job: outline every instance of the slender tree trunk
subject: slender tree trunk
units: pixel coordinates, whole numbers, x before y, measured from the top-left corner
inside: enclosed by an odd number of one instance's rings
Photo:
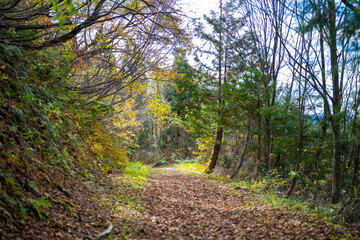
[[[250,141],[250,121],[249,119],[248,126],[248,130],[245,142],[245,145],[241,154],[240,159],[238,165],[236,169],[231,176],[231,178],[235,178],[238,174],[242,166],[245,159],[245,157],[247,153],[248,146]]]
[[[355,140],[353,144],[354,147],[352,159],[353,159],[354,168],[353,173],[351,184],[351,186],[355,186],[355,183],[357,179],[357,174],[359,170],[359,161],[360,155],[359,157],[360,151],[360,146],[357,140]],[[359,123],[358,116],[359,100],[357,99],[355,99],[355,108],[354,106],[355,113],[353,123],[354,125]],[[353,138],[358,135],[358,133],[357,129],[353,127],[352,138]]]
[[[329,43],[331,59],[332,86],[333,90],[333,116],[331,122],[333,133],[333,142],[334,146],[333,161],[333,169],[332,190],[331,203],[335,204],[340,201],[341,193],[341,156],[340,127],[340,120],[339,116],[341,109],[341,93],[339,83],[339,75],[337,54],[336,23],[336,8],[334,0],[329,0]]]
[[[270,171],[272,167],[271,165],[272,165],[270,156],[271,152],[271,128],[270,124],[271,124],[270,120],[270,116],[265,116],[265,121],[266,145],[266,153],[265,157],[268,168],[268,171]]]
[[[355,186],[355,183],[357,179],[357,173],[359,170],[359,159],[360,149],[360,145],[356,146],[355,149],[353,158],[354,166],[354,170],[351,183],[352,186]]]
[[[299,171],[300,169],[301,160],[303,147],[304,133],[304,127],[303,112],[304,102],[303,102],[300,110],[299,117],[299,138],[297,156],[297,161],[295,166],[294,169],[295,172]],[[296,175],[292,178],[290,186],[285,195],[287,197],[289,197],[291,195],[295,188],[298,178],[298,176]]]
[[[217,161],[219,156],[222,144],[223,132],[223,127],[219,127],[217,131],[216,140],[213,151],[213,155],[212,156],[211,161],[205,173],[212,173],[214,170],[216,166]]]
[[[257,112],[258,122],[258,131],[257,129],[258,135],[258,147],[257,156],[257,160],[261,165],[262,161],[262,154],[263,148],[262,141],[261,130],[262,126],[261,121],[261,115],[259,111]],[[260,98],[258,98],[258,109],[260,109]]]
[[[333,157],[333,173],[332,186],[332,190],[331,203],[335,204],[339,202],[340,201],[341,193],[341,154],[340,133],[340,126],[335,124],[337,124],[338,123],[332,123],[333,133],[334,150]]]
[[[322,26],[320,26],[320,44],[321,62],[321,69],[322,83],[324,95],[326,94],[326,71],[325,58],[324,39],[324,35]],[[321,126],[323,135],[325,137],[327,129],[327,122],[329,118],[329,113],[326,106],[325,105],[326,104],[324,100],[324,115],[323,118],[321,122]]]
[[[161,132],[161,128],[158,129],[158,127],[156,123],[155,126],[155,138],[156,144],[159,150],[163,153],[165,153],[164,149],[161,147],[160,139],[159,135],[160,133],[158,132]]]
[[[205,172],[206,173],[212,173],[214,170],[221,150],[223,134],[223,125],[222,121],[223,109],[218,109],[218,124],[219,126],[217,128],[215,144],[213,150],[213,154],[209,165]],[[223,45],[222,26],[222,0],[219,1],[220,9],[220,17],[219,15],[220,23],[219,41],[218,66],[218,96],[219,108],[222,108],[224,103],[223,100],[222,93],[223,95],[222,86],[222,80],[223,72],[222,74],[223,56],[223,48],[222,43]]]
[[[285,195],[287,197],[289,197],[295,189],[298,178],[297,172],[300,170],[301,161],[303,148],[304,136],[304,122],[305,102],[305,98],[307,90],[307,81],[306,72],[309,70],[306,70],[304,76],[304,87],[302,91],[300,87],[299,86],[298,95],[298,102],[299,112],[298,116],[299,120],[298,119],[299,131],[299,140],[297,148],[297,159],[296,164],[294,167],[294,171],[297,173],[292,178],[290,186]],[[302,35],[302,43],[300,55],[306,54],[306,60],[304,61],[309,62],[310,55],[309,57],[309,55],[310,45],[306,46],[305,35]],[[300,75],[304,75],[302,73],[302,69],[300,69]],[[300,85],[301,78],[300,77],[299,84]],[[310,37],[311,39],[311,34]]]

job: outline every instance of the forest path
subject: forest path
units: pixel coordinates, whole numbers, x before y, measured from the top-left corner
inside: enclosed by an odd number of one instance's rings
[[[302,213],[290,211],[283,209],[276,209],[256,199],[255,194],[245,190],[234,190],[232,186],[226,185],[204,177],[192,175],[185,175],[174,170],[170,169],[160,173],[153,174],[149,179],[151,184],[142,196],[142,201],[147,211],[143,219],[134,223],[133,228],[137,233],[129,237],[133,239],[329,239],[333,237],[350,239],[344,233],[342,229],[315,219]]]

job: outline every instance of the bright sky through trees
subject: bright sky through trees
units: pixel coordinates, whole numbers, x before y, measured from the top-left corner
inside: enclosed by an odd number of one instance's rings
[[[180,2],[180,6],[186,11],[183,11],[191,17],[201,17],[205,14],[207,14],[211,11],[209,10],[213,10],[217,9],[219,2],[218,0],[181,0]]]

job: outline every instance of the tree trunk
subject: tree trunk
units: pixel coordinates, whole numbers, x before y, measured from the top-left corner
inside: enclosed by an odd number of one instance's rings
[[[335,204],[340,201],[341,193],[341,155],[340,126],[340,119],[339,115],[341,111],[341,92],[339,84],[339,75],[337,54],[336,23],[336,8],[334,0],[329,0],[329,43],[331,58],[331,72],[332,76],[333,98],[333,115],[331,121],[333,133],[333,142],[334,146],[333,161],[333,169],[332,190],[331,203]]]
[[[247,151],[250,139],[250,119],[248,125],[248,130],[245,142],[245,145],[242,152],[238,165],[236,169],[231,176],[231,178],[235,178],[239,172],[243,164]]]
[[[257,110],[258,124],[258,131],[257,129],[258,135],[257,133],[258,139],[258,147],[257,156],[257,160],[260,166],[261,163],[262,165],[262,150],[263,152],[262,140],[261,127],[262,129],[261,119],[261,115],[259,111],[258,112]],[[260,97],[258,97],[258,110],[261,108],[260,101]]]
[[[158,129],[158,127],[156,123],[155,126],[155,138],[156,144],[159,150],[163,153],[165,153],[164,149],[162,149],[160,141],[159,132],[161,132],[161,129]]]
[[[220,13],[219,18],[220,22],[219,43],[218,48],[219,46],[218,65],[218,96],[219,108],[221,108],[224,104],[223,98],[222,93],[223,95],[222,86],[222,80],[223,72],[222,74],[223,56],[223,48],[222,43],[223,45],[222,26],[222,0],[219,1]],[[223,128],[222,117],[224,112],[223,109],[219,109],[218,110],[218,122],[219,126],[217,127],[216,138],[215,144],[213,149],[213,153],[210,164],[209,165],[205,172],[206,173],[211,173],[214,171],[220,152],[222,144],[223,132]],[[225,77],[226,73],[225,75],[224,73],[224,79]]]
[[[266,146],[265,159],[268,169],[268,171],[270,171],[272,167],[271,158],[270,156],[271,152],[271,127],[270,116],[265,116],[265,126],[266,142]]]
[[[302,110],[301,113],[298,115],[301,115],[299,121],[299,138],[297,156],[297,160],[294,170],[296,172],[300,170],[300,166],[302,154],[303,147],[304,131],[304,123],[302,114]],[[285,195],[287,197],[289,197],[291,195],[295,188],[298,177],[296,174],[292,179],[291,182],[290,186]]]
[[[334,145],[333,166],[333,173],[332,186],[332,190],[331,203],[335,204],[339,202],[340,201],[341,193],[341,153],[340,132],[340,126],[334,123],[332,129],[333,127],[333,141]]]
[[[324,35],[322,26],[320,26],[320,43],[321,63],[321,69],[322,83],[324,95],[326,95],[326,69],[325,56],[324,39]],[[328,109],[326,105],[326,101],[324,99],[324,114],[323,118],[321,122],[321,126],[323,135],[325,137],[327,129],[328,122],[330,113],[329,114]]]
[[[360,145],[356,146],[354,153],[353,159],[354,165],[354,170],[351,183],[352,186],[355,186],[355,183],[357,179],[357,173],[359,170],[359,157],[360,149]]]
[[[214,170],[219,156],[222,144],[223,132],[223,127],[219,127],[217,131],[216,141],[214,146],[213,153],[210,164],[205,172],[206,173],[212,173]]]

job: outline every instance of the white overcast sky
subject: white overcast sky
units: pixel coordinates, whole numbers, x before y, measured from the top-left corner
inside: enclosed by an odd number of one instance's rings
[[[219,0],[179,0],[178,3],[184,10],[184,13],[189,15],[191,17],[201,17],[205,14],[209,14],[210,10],[215,10],[217,9],[219,4]]]
[[[183,9],[183,13],[189,17],[192,18],[202,18],[204,14],[209,15],[210,11],[212,10],[216,12],[218,10],[219,6],[219,0],[178,0],[178,5]],[[193,36],[192,41],[193,39],[193,44],[196,46],[201,46],[203,45],[203,41]],[[194,66],[197,65],[193,60],[194,56],[190,55],[188,57],[190,64]],[[191,31],[192,25],[192,23],[189,18],[188,25],[190,31]],[[209,64],[211,60],[210,59],[206,60],[207,58],[201,60],[209,63],[207,64]]]
[[[219,0],[178,0],[178,3],[180,7],[184,10],[183,13],[192,18],[201,18],[204,14],[208,15],[212,9],[216,12],[217,12],[219,8]],[[280,78],[284,78],[285,79],[289,78],[290,74],[291,73],[287,69],[280,71]],[[200,40],[195,37],[193,37],[193,44],[199,46],[203,45],[202,44],[202,40]],[[194,61],[192,56],[188,56],[188,61],[189,61],[191,65],[195,66],[197,65]],[[206,60],[205,61],[206,57],[201,59],[203,62],[210,63],[210,59]],[[281,86],[284,83],[280,83]]]

